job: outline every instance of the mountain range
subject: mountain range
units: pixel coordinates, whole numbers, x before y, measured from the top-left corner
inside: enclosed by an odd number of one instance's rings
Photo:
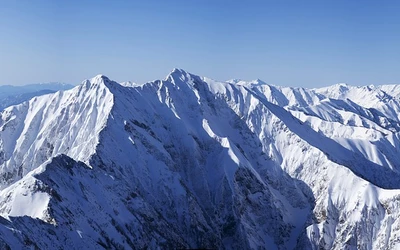
[[[143,249],[217,248],[222,249],[400,249],[400,85],[365,86],[359,87],[339,84],[324,88],[312,89],[273,86],[258,80],[253,81],[231,80],[222,82],[195,75],[180,69],[175,69],[164,79],[142,84],[117,83],[102,75],[87,80],[70,90],[34,97],[28,101],[4,109],[0,115],[0,249]]]
[[[59,83],[44,83],[40,84],[33,84],[20,86],[6,85],[0,85],[0,111],[7,107],[13,105],[19,104],[32,98],[33,97],[53,93],[60,90],[67,90],[73,88],[74,86],[69,84]]]

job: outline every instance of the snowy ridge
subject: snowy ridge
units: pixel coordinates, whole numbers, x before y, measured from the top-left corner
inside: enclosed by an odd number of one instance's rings
[[[106,86],[110,81],[103,76],[98,76],[84,82],[79,86],[69,91],[59,92],[52,95],[36,97],[25,103],[7,108],[1,113],[0,128],[0,147],[1,153],[0,162],[3,178],[0,183],[3,186],[16,181],[51,157],[61,153],[69,155],[75,159],[83,161],[87,161],[94,152],[98,141],[98,134],[104,127],[113,103],[113,97]]]
[[[18,86],[4,85],[0,86],[0,111],[7,107],[12,105],[16,105],[28,100],[36,96],[38,96],[56,92],[58,91],[67,90],[72,88],[75,86],[71,85],[62,83],[44,83],[40,84],[33,84],[22,86]]]
[[[268,85],[260,80],[248,82],[237,80],[221,82],[191,74],[181,69],[174,69],[165,79],[140,85],[130,83],[118,84],[101,75],[86,81],[72,90],[35,98],[20,105],[8,108],[1,113],[0,128],[0,167],[3,178],[0,200],[0,214],[8,220],[0,221],[0,246],[15,248],[25,247],[87,249],[110,248],[169,248],[300,249],[392,249],[400,248],[400,153],[399,117],[395,115],[399,106],[399,90],[398,85],[360,88],[341,84],[321,89],[290,88]],[[30,210],[19,209],[21,203],[34,208]],[[366,99],[376,101],[365,106]]]

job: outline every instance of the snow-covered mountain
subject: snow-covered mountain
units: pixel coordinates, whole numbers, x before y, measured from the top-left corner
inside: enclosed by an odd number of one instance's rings
[[[158,248],[296,249],[400,249],[400,90],[400,86],[353,87],[342,84],[320,89],[287,88],[268,85],[259,80],[250,82],[235,80],[220,82],[194,75],[175,68],[165,79],[144,84],[119,84],[101,75],[95,77],[70,90],[33,98],[27,102],[7,108],[1,113],[0,126],[0,244],[1,248],[89,249]]]
[[[45,95],[46,94],[53,93],[60,90],[67,90],[72,88],[75,86],[71,85],[62,83],[45,83],[41,84],[33,84],[21,86],[4,85],[0,86],[0,111],[7,107],[12,105],[16,105],[28,100],[35,96]]]

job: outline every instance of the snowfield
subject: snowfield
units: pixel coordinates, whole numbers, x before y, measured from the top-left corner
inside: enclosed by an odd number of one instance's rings
[[[0,249],[39,249],[143,249],[209,248],[228,249],[400,249],[400,85],[354,87],[344,84],[317,89],[292,88],[269,85],[259,80],[248,82],[236,79],[222,82],[194,75],[176,68],[164,79],[140,85],[132,82],[116,83],[101,74],[70,90],[37,97],[0,112]]]

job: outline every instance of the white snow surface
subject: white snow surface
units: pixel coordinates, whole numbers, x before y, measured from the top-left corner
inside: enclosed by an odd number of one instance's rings
[[[293,88],[269,85],[260,80],[249,81],[233,80],[222,82],[194,75],[180,69],[175,69],[164,79],[140,85],[129,82],[119,84],[100,74],[71,90],[33,98],[29,101],[6,109],[0,113],[0,216],[0,248],[23,248],[136,248],[313,249],[397,249],[400,243],[400,85],[355,87],[343,84],[317,89]]]
[[[40,84],[32,84],[21,86],[4,85],[0,85],[0,111],[9,106],[16,105],[28,100],[36,96],[38,96],[56,92],[62,90],[66,90],[71,89],[75,86],[69,84],[61,83],[44,83]]]

